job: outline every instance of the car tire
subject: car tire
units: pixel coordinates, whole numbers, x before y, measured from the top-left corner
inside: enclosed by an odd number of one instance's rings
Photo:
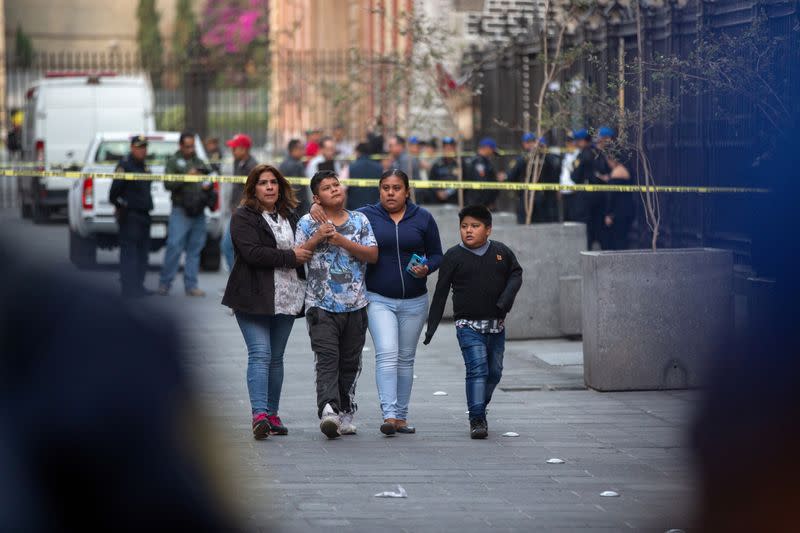
[[[208,238],[205,246],[201,252],[200,261],[200,266],[203,271],[219,271],[221,264],[221,255],[220,238],[212,239],[213,238]]]
[[[50,211],[48,207],[41,204],[34,199],[32,205],[32,217],[35,224],[42,224],[46,223],[49,219]]]
[[[79,269],[87,269],[96,266],[96,258],[97,242],[92,238],[85,238],[70,230],[69,249],[70,261]]]

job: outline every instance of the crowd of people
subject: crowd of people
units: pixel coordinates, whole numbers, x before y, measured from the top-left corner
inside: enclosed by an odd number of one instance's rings
[[[447,295],[453,290],[455,325],[464,363],[471,438],[483,439],[488,435],[485,409],[501,376],[504,342],[504,321],[522,284],[522,270],[510,248],[491,239],[492,214],[484,204],[469,205],[458,212],[462,243],[443,254],[437,222],[429,211],[413,202],[410,176],[400,168],[383,169],[368,156],[371,150],[363,142],[354,148],[359,156],[345,169],[338,166],[333,141],[322,136],[304,171],[312,173],[308,190],[290,184],[281,168],[293,173],[303,166],[300,143],[289,142],[289,155],[279,167],[256,163],[250,154],[251,140],[239,134],[227,142],[234,154],[234,172],[247,176],[240,193],[235,194],[227,241],[232,253],[230,273],[222,301],[234,313],[249,354],[246,379],[250,399],[253,435],[257,439],[289,433],[279,414],[283,374],[283,355],[295,318],[305,317],[315,359],[317,412],[322,433],[331,439],[356,433],[356,384],[362,368],[362,353],[368,329],[376,349],[376,377],[383,420],[378,430],[386,435],[416,433],[408,422],[415,353],[423,327],[428,323],[424,343],[428,344],[436,331]],[[185,252],[184,284],[187,296],[200,296],[192,254],[199,252],[199,227],[204,207],[216,202],[214,189],[205,181],[169,182],[173,203],[164,267],[160,277],[158,293],[166,296],[175,275],[177,259]],[[148,209],[153,207],[148,182],[114,180],[109,198],[116,207],[121,236],[122,264],[120,272],[124,296],[145,296],[142,256],[149,233]],[[178,151],[166,162],[169,173],[204,174],[211,170],[195,155],[193,134],[181,134]],[[374,201],[362,196],[363,204],[352,210],[353,194],[347,195],[341,173],[380,177]],[[131,152],[118,166],[119,172],[146,172],[147,139],[139,135],[131,138]],[[428,274],[441,269],[429,314],[426,281]],[[403,158],[405,140],[397,137],[390,140],[391,153]]]
[[[343,126],[337,126],[329,137],[320,129],[307,130],[305,143],[298,138],[290,141],[281,169],[286,176],[312,177],[318,170],[335,170],[345,183],[348,178],[375,178],[380,172],[395,168],[401,169],[414,181],[532,182],[532,167],[529,163],[535,153],[541,156],[539,183],[567,185],[584,184],[631,184],[630,160],[615,144],[616,131],[606,125],[597,129],[596,142],[587,128],[566,132],[564,147],[549,147],[546,139],[527,132],[521,136],[519,147],[510,158],[502,156],[494,138],[484,138],[477,141],[475,154],[458,153],[456,138],[450,137],[424,139],[417,136],[394,135],[385,140],[381,135],[369,133],[361,143],[353,144],[345,139]],[[530,215],[531,223],[571,221],[585,223],[587,227],[587,247],[608,250],[627,249],[628,236],[635,213],[632,194],[624,192],[579,192],[566,188],[558,191],[536,191]],[[412,194],[417,205],[457,204],[460,198],[456,189],[417,188]],[[463,203],[467,205],[484,205],[494,212],[498,206],[499,190],[467,188],[463,194]],[[347,208],[354,209],[375,202],[378,196],[376,188],[354,187],[347,191]],[[518,191],[516,213],[518,223],[523,224],[528,220],[524,192]],[[310,200],[306,194],[300,193],[302,207],[307,208]]]
[[[232,151],[234,175],[246,176],[245,183],[234,187],[230,200],[231,215],[221,245],[230,273],[222,303],[234,313],[248,351],[247,383],[250,396],[253,436],[258,439],[289,433],[278,413],[283,377],[283,355],[295,318],[305,317],[315,359],[317,412],[322,433],[331,438],[355,433],[356,389],[368,329],[376,349],[376,378],[383,422],[378,429],[386,435],[416,432],[408,422],[416,346],[427,322],[424,344],[429,343],[440,321],[447,297],[453,292],[455,326],[466,370],[466,390],[471,438],[485,438],[488,431],[485,410],[500,379],[504,347],[504,321],[522,284],[522,270],[510,248],[490,239],[497,189],[466,189],[459,224],[462,243],[443,253],[437,222],[424,205],[458,202],[456,189],[412,189],[413,180],[457,181],[462,171],[466,182],[529,181],[531,154],[542,154],[542,183],[628,183],[631,177],[623,162],[606,149],[615,132],[601,127],[596,145],[586,129],[569,133],[565,150],[558,154],[547,151],[545,139],[526,133],[521,137],[521,151],[502,172],[497,144],[491,137],[480,140],[474,157],[458,155],[456,139],[445,137],[439,143],[394,135],[385,142],[374,134],[354,146],[344,139],[344,128],[336,128],[331,137],[318,130],[309,131],[305,142],[292,138],[280,165],[259,164],[251,153],[252,139],[239,133],[225,143]],[[181,255],[185,253],[184,288],[188,296],[205,296],[196,280],[206,233],[204,209],[217,203],[216,193],[208,181],[166,182],[172,196],[166,254],[156,293],[168,295]],[[585,193],[568,190],[535,193],[535,221],[585,220],[589,249],[597,242],[604,248],[624,248],[633,212],[630,193]],[[113,181],[110,200],[116,206],[120,228],[122,289],[125,296],[149,295],[143,285],[148,246],[150,197],[148,182]],[[218,140],[205,141],[210,162],[201,161],[194,148],[195,136],[188,132],[181,134],[177,152],[167,160],[167,174],[207,174],[219,170],[222,159]],[[131,140],[131,152],[118,166],[120,172],[143,172],[148,140],[138,135]],[[426,277],[439,269],[439,276],[429,311]],[[379,178],[377,187],[346,187],[348,179]],[[310,177],[310,187],[292,186],[286,177]],[[525,222],[524,194],[519,193],[518,221]]]

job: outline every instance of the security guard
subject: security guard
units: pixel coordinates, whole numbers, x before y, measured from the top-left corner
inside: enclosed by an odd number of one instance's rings
[[[477,155],[469,162],[466,174],[466,181],[491,182],[497,182],[502,180],[495,168],[492,160],[494,156],[498,155],[497,143],[492,138],[484,138],[478,144]],[[498,190],[485,190],[467,189],[464,196],[466,205],[483,205],[490,209],[494,209],[494,204],[498,194]]]
[[[114,179],[110,189],[109,200],[115,207],[115,214],[119,227],[120,259],[120,278],[123,297],[140,297],[154,294],[145,289],[143,284],[148,264],[148,254],[150,250],[150,229],[151,221],[149,212],[153,209],[150,181],[134,181]],[[114,171],[121,173],[150,173],[146,161],[148,142],[144,136],[138,135],[131,139],[129,155],[122,159]]]
[[[508,181],[522,183],[526,182],[528,170],[528,161],[537,147],[537,140],[535,135],[531,132],[525,132],[521,139],[522,152],[515,157],[510,161],[507,173]],[[525,198],[525,191],[517,191],[518,198],[517,215],[517,224],[524,224],[526,219]]]
[[[436,160],[431,169],[429,175],[431,180],[436,181],[458,181],[458,176],[460,171],[456,151],[456,140],[452,137],[447,136],[442,139],[442,156]],[[435,202],[441,204],[453,204],[458,202],[458,197],[456,189],[434,189],[434,196]]]
[[[575,184],[583,184],[602,185],[608,182],[610,171],[607,160],[600,150],[593,144],[591,136],[585,128],[574,132],[575,140],[580,152],[576,160],[572,178]],[[587,249],[592,250],[593,243],[598,242],[601,246],[605,240],[603,236],[606,200],[605,193],[593,192],[580,192],[581,202],[581,208],[583,212],[587,230]]]

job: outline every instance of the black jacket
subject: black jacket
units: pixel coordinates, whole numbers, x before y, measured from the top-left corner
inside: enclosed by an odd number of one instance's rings
[[[151,193],[151,181],[138,181],[118,180],[114,179],[109,192],[109,202],[119,208],[126,208],[141,211],[148,212],[153,209],[153,203]],[[114,172],[135,173],[151,173],[143,161],[137,161],[129,155],[120,161]]]
[[[233,168],[235,176],[248,176],[254,167],[255,168],[259,163],[249,154],[248,158],[242,161],[234,161]],[[230,207],[232,213],[238,207],[242,199],[244,188],[244,183],[234,183],[231,188]]]
[[[236,259],[228,280],[222,304],[235,310],[254,314],[275,315],[274,299],[275,295],[274,278],[274,268],[284,268],[295,267],[300,278],[305,280],[305,271],[302,265],[298,265],[293,250],[278,250],[274,234],[260,212],[246,206],[240,206],[233,214],[230,225],[231,234]],[[291,213],[288,220],[294,232],[299,218],[295,213]]]

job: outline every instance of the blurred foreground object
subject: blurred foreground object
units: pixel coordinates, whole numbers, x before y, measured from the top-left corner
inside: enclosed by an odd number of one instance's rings
[[[128,306],[117,296],[83,285],[80,281],[49,273],[24,261],[0,240],[0,473],[0,531],[142,531],[158,529],[205,531],[236,530],[236,526],[199,455],[204,442],[202,415],[192,404],[187,378],[180,365],[176,324],[148,307]]]

